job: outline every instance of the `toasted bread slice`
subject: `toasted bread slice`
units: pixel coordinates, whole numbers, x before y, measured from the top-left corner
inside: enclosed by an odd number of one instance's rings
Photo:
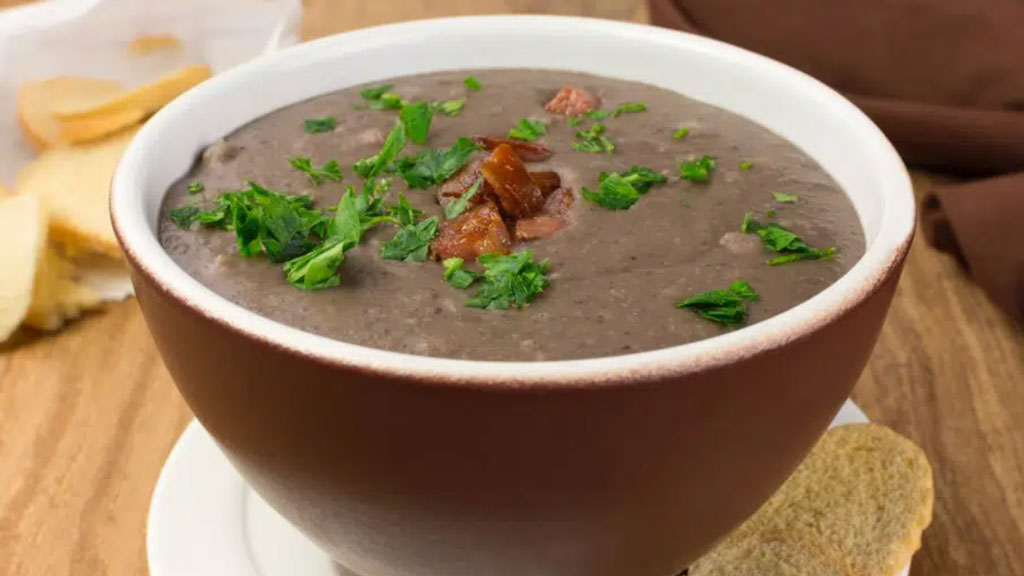
[[[690,568],[688,576],[853,576],[841,552],[833,546],[824,543],[809,531],[768,529],[761,531],[750,531],[733,534],[711,552],[703,557]]]
[[[76,318],[86,311],[97,308],[101,305],[101,299],[92,289],[77,279],[75,268],[72,263],[62,258],[54,248],[48,246],[41,255],[37,263],[31,303],[23,322],[36,329],[47,331],[55,331],[63,327],[66,322]]]
[[[97,142],[46,151],[22,170],[18,177],[17,190],[18,194],[30,194],[39,198],[48,212],[51,240],[61,245],[69,255],[97,252],[120,258],[120,251],[109,220],[108,205],[110,181],[121,155],[135,133],[134,128]]]
[[[791,530],[808,531],[825,543],[838,549],[849,564],[854,576],[894,576],[908,564],[914,552],[920,547],[922,531],[931,523],[934,495],[932,473],[926,456],[915,444],[882,425],[866,423],[841,426],[828,431],[785,484],[759,511],[738,530],[739,534]]]
[[[60,122],[76,121],[107,116],[133,110],[140,110],[145,117],[151,115],[175,98],[212,75],[212,71],[208,66],[198,65],[184,68],[126,93],[120,94],[101,102],[87,105],[56,105],[51,108],[53,114]]]
[[[58,120],[53,116],[52,111],[59,108],[89,108],[110,100],[124,92],[122,85],[116,81],[82,77],[63,76],[28,83],[20,87],[17,94],[17,111],[19,124],[29,140],[36,147],[42,149],[100,138],[113,133],[142,119],[141,114],[136,111],[122,111],[116,114],[103,114],[84,122],[80,121],[65,123]]]
[[[15,196],[0,199],[0,284],[0,341],[5,340],[20,324],[29,310],[38,261],[46,245],[45,215],[37,198],[30,196]]]

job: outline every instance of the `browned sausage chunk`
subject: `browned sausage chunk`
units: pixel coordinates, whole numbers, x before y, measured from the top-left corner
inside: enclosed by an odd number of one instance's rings
[[[503,144],[496,148],[480,167],[485,180],[491,185],[499,201],[501,210],[506,216],[517,219],[534,215],[543,208],[545,200],[540,189],[530,176],[522,162],[511,146]]]
[[[561,89],[545,107],[551,113],[574,117],[579,116],[596,109],[600,107],[600,100],[592,93],[582,88],[567,86]]]
[[[511,246],[510,234],[496,206],[489,201],[469,210],[456,218],[443,222],[430,250],[435,259],[442,260],[447,258],[458,257],[470,262],[475,261],[479,256],[490,253],[508,254]]]
[[[537,162],[545,160],[551,157],[552,153],[551,149],[543,144],[499,137],[477,136],[473,140],[487,151],[494,151],[498,146],[505,145],[511,146],[522,161],[527,162]]]

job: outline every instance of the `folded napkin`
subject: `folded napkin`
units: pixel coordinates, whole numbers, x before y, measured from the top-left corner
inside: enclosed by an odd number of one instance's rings
[[[936,248],[953,254],[1005,312],[1024,324],[1024,62],[1024,3],[1019,0],[859,0],[776,0],[649,0],[652,23],[706,35],[759,52],[801,69],[845,93],[881,127],[908,164],[958,176],[959,182],[931,186],[922,199],[921,213],[924,236]]]

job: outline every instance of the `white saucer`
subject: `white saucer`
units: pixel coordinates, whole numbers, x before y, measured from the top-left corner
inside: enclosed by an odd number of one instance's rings
[[[198,422],[193,421],[175,445],[161,473],[152,498],[147,527],[147,556],[151,576],[347,576],[348,572],[334,563],[272,509],[248,487]],[[847,401],[831,425],[868,421],[863,412],[852,401]],[[906,576],[910,567],[900,575]]]

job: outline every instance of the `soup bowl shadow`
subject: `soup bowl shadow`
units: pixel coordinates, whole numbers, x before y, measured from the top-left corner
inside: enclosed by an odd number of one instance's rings
[[[266,501],[352,573],[364,576],[669,576],[677,573],[760,506],[800,462],[844,402],[867,361],[890,304],[915,227],[911,183],[895,151],[873,124],[842,97],[800,72],[738,48],[696,36],[638,25],[577,18],[502,16],[429,20],[361,30],[298,46],[228,71],[182,96],[148,122],[124,155],[112,185],[112,220],[130,265],[139,303],[167,367],[188,404],[237,469]],[[769,320],[701,342],[625,356],[554,362],[479,362],[411,356],[337,342],[278,324],[234,305],[187,276],[162,250],[157,235],[160,203],[169,185],[184,174],[204,147],[261,115],[319,94],[389,77],[440,70],[484,67],[564,68],[655,84],[749,117],[793,142],[821,164],[850,196],[865,231],[866,252],[848,273],[815,297]]]

